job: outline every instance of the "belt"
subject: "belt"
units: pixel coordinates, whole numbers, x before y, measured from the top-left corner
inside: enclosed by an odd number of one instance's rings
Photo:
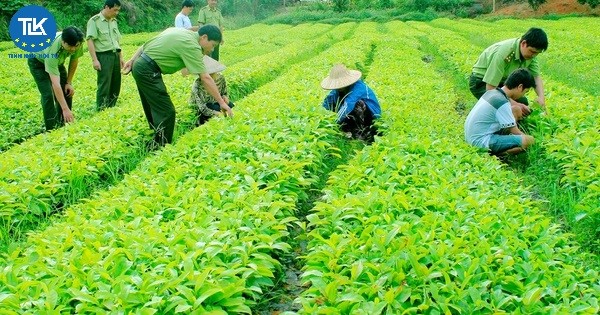
[[[140,57],[150,64],[154,69],[152,69],[156,71],[157,72],[161,72],[161,70],[157,63],[151,58],[143,52],[140,55]]]
[[[119,48],[115,49],[99,52],[96,52],[96,54],[100,54],[113,53],[120,53],[121,51],[121,49]]]

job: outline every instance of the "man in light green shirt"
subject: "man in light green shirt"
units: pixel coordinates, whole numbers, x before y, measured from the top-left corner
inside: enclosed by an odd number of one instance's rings
[[[224,29],[224,19],[219,8],[217,6],[217,0],[207,0],[207,6],[200,9],[199,13],[198,22],[200,27],[204,25],[211,24],[217,26],[223,35]],[[210,56],[214,59],[218,61],[219,59],[219,45],[217,45]],[[224,40],[222,38],[220,44],[224,44]]]
[[[101,12],[95,15],[88,20],[86,37],[89,52],[93,63],[93,67],[97,72],[97,86],[96,101],[97,109],[101,110],[108,107],[113,107],[116,103],[120,93],[121,81],[121,75],[120,70],[124,63],[122,57],[120,43],[121,35],[118,29],[116,17],[120,11],[121,5],[119,0],[105,0],[104,7]]]
[[[41,102],[46,130],[51,130],[61,126],[66,122],[74,122],[74,117],[71,111],[72,105],[72,98],[75,92],[72,81],[78,65],[78,58],[83,55],[83,32],[74,26],[70,26],[64,29],[62,33],[57,33],[55,40],[51,43],[49,47],[35,55],[41,58],[29,58],[27,63],[41,95]],[[64,66],[67,56],[70,60],[69,63],[68,74]]]
[[[221,33],[218,27],[211,25],[204,25],[196,33],[180,28],[170,28],[164,31],[141,46],[130,60],[126,62],[123,69],[124,73],[132,71],[139,93],[146,118],[150,126],[155,132],[154,139],[150,146],[152,148],[172,142],[175,123],[176,112],[163,80],[162,74],[171,74],[186,68],[188,73],[198,75],[207,91],[213,96],[227,116],[233,116],[231,109],[221,96],[213,80],[206,70],[203,61],[203,55],[211,53],[214,48],[221,41]]]
[[[548,46],[548,39],[546,34],[542,29],[536,28],[531,28],[521,38],[509,39],[496,43],[485,49],[481,54],[473,67],[473,71],[470,77],[470,89],[473,95],[478,99],[488,90],[492,90],[503,85],[508,75],[518,68],[527,68],[534,77],[536,84],[535,90],[538,97],[536,100],[545,111],[545,99],[543,81],[541,77],[539,64],[536,58],[537,55],[547,50]],[[511,100],[511,104],[520,108],[524,117],[530,113],[529,103],[526,96],[516,100]]]

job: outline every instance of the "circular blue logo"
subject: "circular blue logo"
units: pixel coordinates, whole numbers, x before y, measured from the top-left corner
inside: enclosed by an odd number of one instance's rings
[[[55,38],[57,29],[56,21],[50,12],[41,6],[29,5],[18,10],[11,19],[9,27],[9,32],[12,40],[17,47],[29,52],[38,52],[50,46]]]

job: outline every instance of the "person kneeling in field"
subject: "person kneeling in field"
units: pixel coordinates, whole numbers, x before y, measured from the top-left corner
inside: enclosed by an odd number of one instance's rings
[[[325,109],[333,111],[337,113],[337,122],[340,126],[342,131],[354,138],[364,140],[368,142],[373,142],[377,131],[373,121],[381,116],[381,108],[374,92],[361,79],[362,73],[357,70],[349,70],[342,64],[335,64],[331,70],[329,76],[322,80],[321,86],[324,90],[332,90],[326,97],[322,105]]]
[[[519,118],[521,112],[518,107],[511,106],[511,100],[515,100],[521,98],[528,92],[530,88],[535,88],[535,79],[527,69],[522,68],[516,70],[509,75],[503,87],[487,91],[477,102],[470,112],[464,124],[465,136],[467,142],[472,145],[481,148],[488,149],[493,155],[514,154],[521,153],[534,143],[534,138],[523,133],[518,127],[516,122]]]
[[[222,109],[217,101],[209,93],[204,86],[198,77],[193,84],[191,93],[190,102],[196,110],[197,116],[197,126],[202,125],[212,117],[223,115]],[[224,70],[225,66],[209,56],[205,55],[203,59],[207,73],[212,77],[218,89],[220,95],[230,108],[234,108],[234,104],[229,100],[227,86],[225,78],[220,72]]]

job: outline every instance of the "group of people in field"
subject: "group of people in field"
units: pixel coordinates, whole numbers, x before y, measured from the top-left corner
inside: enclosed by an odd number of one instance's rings
[[[207,5],[199,11],[197,25],[193,25],[189,17],[194,7],[192,0],[184,0],[180,11],[175,18],[175,27],[169,28],[147,41],[125,63],[120,44],[121,38],[116,19],[121,7],[120,0],[105,0],[103,9],[89,19],[85,36],[78,28],[71,26],[58,33],[52,45],[43,51],[45,56],[58,56],[58,58],[28,58],[28,65],[40,92],[46,130],[51,130],[73,121],[72,100],[75,90],[72,84],[79,57],[83,56],[83,45],[85,39],[97,77],[96,105],[98,110],[115,106],[120,93],[121,75],[131,73],[136,83],[145,116],[154,134],[149,146],[158,147],[172,142],[176,113],[162,76],[180,71],[185,75],[198,76],[192,85],[190,101],[197,111],[197,126],[214,116],[233,116],[233,103],[229,100],[226,81],[221,72],[226,68],[219,60],[219,47],[223,42],[223,18],[215,0],[207,0]],[[518,122],[532,112],[525,95],[532,88],[537,94],[537,103],[545,110],[544,89],[536,56],[548,49],[548,40],[545,32],[538,28],[530,28],[521,38],[510,39],[494,44],[483,51],[474,66],[469,79],[470,90],[478,100],[468,115],[464,124],[465,138],[468,143],[497,155],[524,152],[534,141],[533,137],[525,134],[518,128]],[[375,122],[382,114],[379,102],[373,90],[361,79],[362,73],[337,63],[321,82],[321,88],[330,91],[322,103],[323,108],[337,113],[336,120],[346,137],[372,142],[378,134]],[[69,57],[68,70],[64,65]]]

